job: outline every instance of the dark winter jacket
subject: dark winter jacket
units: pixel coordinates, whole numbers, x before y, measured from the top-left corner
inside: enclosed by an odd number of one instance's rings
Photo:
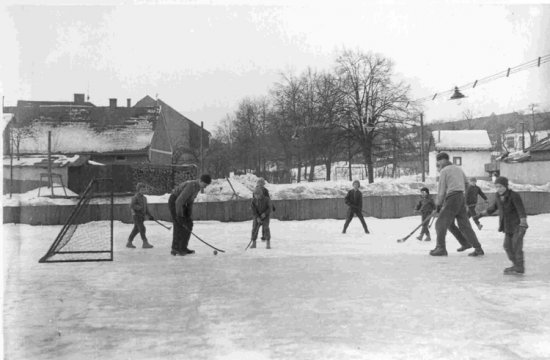
[[[270,195],[269,192],[266,188],[262,186],[261,189],[262,187],[263,194],[265,197],[269,197],[270,199]],[[272,206],[271,207],[273,212],[277,211],[276,210],[275,207],[272,202]]]
[[[347,194],[345,198],[345,204],[352,208],[353,209],[361,211],[362,209],[362,195],[361,191],[353,189],[347,193]]]
[[[468,185],[466,191],[466,196],[465,194],[466,200],[466,205],[468,206],[477,204],[478,196],[478,195],[482,197],[485,200],[487,200],[487,197],[480,188],[476,185]]]
[[[264,219],[270,215],[272,207],[271,201],[269,197],[264,195],[265,196],[258,197],[254,197],[251,202],[251,208],[254,218],[259,217],[262,219]]]
[[[130,207],[132,215],[142,216],[145,217],[145,215],[150,215],[147,205],[147,201],[146,197],[142,194],[140,193],[136,193],[132,198],[130,203]]]
[[[192,206],[195,199],[200,190],[199,180],[191,180],[183,183],[179,185],[172,191],[172,195],[177,196],[176,201],[176,212],[177,216],[184,217],[191,217]]]
[[[434,211],[435,207],[435,203],[433,199],[429,196],[425,197],[427,198],[421,198],[416,207],[415,208],[416,211],[420,211],[423,216],[431,214]]]
[[[499,231],[507,233],[514,233],[518,227],[522,218],[526,218],[526,214],[524,206],[519,194],[509,189],[501,196],[497,193],[495,197],[495,201],[489,207],[486,211],[489,215],[494,213],[498,208],[499,214]]]

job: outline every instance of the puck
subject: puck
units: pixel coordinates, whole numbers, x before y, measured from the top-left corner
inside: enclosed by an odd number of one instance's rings
[[[217,249],[216,251],[215,249],[213,252],[214,255],[217,255],[218,253]]]

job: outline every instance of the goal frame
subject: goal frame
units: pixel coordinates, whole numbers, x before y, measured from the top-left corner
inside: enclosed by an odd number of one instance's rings
[[[82,194],[78,202],[73,209],[70,215],[67,219],[63,227],[45,255],[39,260],[39,263],[79,262],[113,261],[114,256],[113,251],[114,245],[113,241],[114,235],[114,199],[113,178],[95,178],[91,180]],[[80,213],[84,207],[85,200],[87,199],[87,195],[101,182],[109,183],[109,189],[108,194],[110,201],[109,211],[110,231],[109,250],[94,250],[72,251],[56,251],[57,247],[64,237],[75,219]],[[95,254],[109,254],[109,258],[71,259],[49,259],[57,254]],[[89,198],[97,197],[101,193],[95,194],[92,193]]]

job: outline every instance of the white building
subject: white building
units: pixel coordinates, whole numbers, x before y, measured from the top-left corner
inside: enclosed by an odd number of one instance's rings
[[[525,131],[525,133],[518,133],[513,131],[515,130],[511,130],[506,132],[503,136],[503,150],[510,152],[514,152],[523,150],[523,141],[525,138],[525,148],[527,148],[534,144],[531,143],[531,137],[528,131]],[[550,131],[546,130],[540,130],[535,132],[534,137],[534,143],[549,136],[550,135]]]
[[[486,130],[438,130],[432,132],[432,138],[430,141],[429,164],[429,177],[437,177],[438,173],[436,165],[436,154],[442,152],[449,154],[449,159],[453,164],[461,166],[468,177],[478,177],[489,176],[485,171],[484,165],[491,162],[491,157],[492,145]]]

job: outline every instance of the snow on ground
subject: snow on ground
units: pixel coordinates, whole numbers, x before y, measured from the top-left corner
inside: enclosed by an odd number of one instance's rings
[[[352,187],[351,181],[338,181],[306,182],[287,184],[266,184],[272,199],[307,199],[344,197]],[[214,179],[211,184],[206,188],[204,193],[199,193],[196,199],[197,202],[228,201],[236,199],[250,199],[258,178],[252,174],[232,176],[228,181],[224,179]],[[437,193],[437,182],[432,178],[426,178],[426,182],[421,182],[419,176],[412,175],[394,179],[388,178],[376,178],[374,183],[370,184],[365,180],[361,181],[361,190],[365,196],[374,195],[419,195],[420,188],[427,186],[432,194]],[[76,204],[77,199],[53,199],[46,197],[38,197],[38,188],[23,194],[12,194],[11,200],[7,194],[3,196],[2,206],[42,205],[49,204]],[[550,182],[545,185],[527,185],[510,183],[511,189],[518,191],[550,191]],[[484,192],[491,193],[495,192],[494,184],[490,181],[478,180],[477,184]],[[160,196],[147,195],[149,203],[167,203],[170,194],[165,194]],[[129,203],[131,197],[116,197],[115,203]],[[61,188],[56,188],[56,195],[64,195]],[[97,203],[104,200],[94,199],[91,203]],[[41,194],[49,194],[52,192],[41,190]],[[238,196],[234,195],[233,188]]]
[[[196,222],[193,230],[202,238],[226,250],[225,254],[213,255],[211,249],[194,239],[189,244],[198,253],[184,257],[169,256],[171,234],[155,222],[147,221],[147,234],[155,249],[127,249],[123,247],[132,225],[115,222],[115,258],[114,262],[88,263],[38,264],[38,259],[45,253],[61,226],[3,225],[4,267],[4,350],[7,359],[409,359],[550,359],[550,244],[548,240],[550,214],[528,217],[530,227],[525,238],[526,272],[525,276],[503,276],[502,269],[510,265],[502,248],[502,234],[497,232],[497,217],[483,218],[484,229],[478,234],[487,254],[476,259],[454,251],[458,244],[452,237],[448,238],[449,257],[431,257],[427,254],[434,242],[419,242],[412,237],[405,243],[395,242],[418,224],[418,216],[399,219],[367,219],[372,235],[364,235],[356,218],[346,235],[340,233],[343,220],[272,221],[273,249],[268,251],[260,240],[257,249],[244,250],[250,235],[251,223]]]

